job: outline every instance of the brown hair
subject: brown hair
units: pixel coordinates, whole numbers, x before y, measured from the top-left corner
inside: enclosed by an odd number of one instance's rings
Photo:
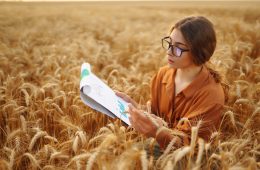
[[[206,63],[210,59],[214,52],[216,47],[216,35],[213,24],[206,18],[202,16],[190,16],[192,17],[187,17],[178,21],[170,30],[170,34],[174,29],[178,29],[182,34],[187,43],[190,48],[192,55],[193,62],[197,65],[201,65]],[[225,93],[226,101],[228,98],[228,86],[224,83],[222,82],[222,78],[220,74],[215,70],[208,66],[207,67],[208,69],[211,74],[214,78],[217,83],[221,83]]]

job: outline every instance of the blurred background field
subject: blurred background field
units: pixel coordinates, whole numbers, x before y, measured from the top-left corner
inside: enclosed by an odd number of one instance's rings
[[[260,36],[260,2],[233,2],[228,2],[79,2],[75,3],[71,2],[33,2],[0,2],[0,169],[127,169],[173,169],[177,167],[184,169],[260,169],[260,163]],[[82,103],[79,96],[80,67],[83,62],[89,62],[92,66],[92,71],[112,88],[120,91],[124,91],[140,103],[145,104],[150,94],[149,90],[151,77],[162,66],[167,64],[165,53],[161,47],[161,38],[167,35],[170,28],[175,22],[184,17],[192,15],[204,15],[214,23],[216,29],[218,45],[210,63],[222,73],[230,87],[229,98],[225,108],[221,130],[212,134],[211,141],[207,143],[200,140],[194,149],[188,147],[175,150],[168,149],[157,161],[142,149],[136,147],[137,142],[141,143],[146,138],[125,126],[117,120],[113,120],[89,108]]]

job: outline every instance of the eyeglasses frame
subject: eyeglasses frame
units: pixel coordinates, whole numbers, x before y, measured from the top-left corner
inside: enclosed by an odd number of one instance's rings
[[[170,47],[171,49],[172,54],[176,56],[176,57],[181,57],[183,52],[191,51],[188,49],[184,49],[172,44],[170,44],[172,43],[167,41],[169,44],[169,48],[167,49],[168,51]],[[174,54],[174,48],[176,48],[180,49],[181,53],[179,56],[177,56]],[[163,42],[167,40],[164,39],[169,38],[172,42],[172,39],[168,36],[165,37],[161,39],[162,41],[162,47],[165,49],[163,45]]]

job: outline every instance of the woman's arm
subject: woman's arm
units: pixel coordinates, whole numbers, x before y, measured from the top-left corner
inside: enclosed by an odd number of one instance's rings
[[[215,131],[219,124],[221,117],[222,105],[218,104],[214,104],[206,107],[201,108],[195,111],[190,113],[185,117],[186,121],[181,121],[174,129],[170,129],[164,126],[163,127],[163,122],[160,118],[153,115],[154,118],[157,123],[156,126],[149,117],[144,114],[145,111],[138,109],[131,105],[129,106],[130,120],[131,125],[139,132],[147,136],[148,137],[152,137],[156,139],[159,144],[161,148],[165,149],[172,140],[176,140],[175,141],[174,147],[179,147],[183,145],[189,145],[191,136],[191,130],[192,126],[196,126],[199,120],[202,122],[199,127],[199,131],[198,135],[206,141],[210,138],[211,132]]]
[[[185,134],[181,132],[176,130],[176,132],[174,136],[174,131],[170,129],[165,126],[165,122],[159,117],[156,116],[152,114],[147,113],[143,110],[138,109],[133,106],[134,105],[129,105],[129,115],[130,113],[129,119],[132,127],[137,131],[143,134],[148,137],[152,137],[155,138],[162,148],[166,148],[169,143],[174,139],[176,140],[176,143],[173,145],[177,147],[181,145],[181,138],[177,135],[185,136]]]

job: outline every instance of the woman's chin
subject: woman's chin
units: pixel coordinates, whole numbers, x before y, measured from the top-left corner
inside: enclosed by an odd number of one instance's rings
[[[171,68],[176,68],[176,66],[172,63],[168,63],[168,66]]]

